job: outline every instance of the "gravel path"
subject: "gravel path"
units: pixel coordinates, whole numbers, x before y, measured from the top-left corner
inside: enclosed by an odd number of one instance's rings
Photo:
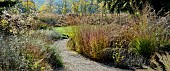
[[[64,64],[64,68],[62,68],[54,71],[127,71],[129,70],[125,70],[121,69],[108,66],[104,65],[100,63],[98,63],[94,61],[92,61],[86,58],[81,55],[76,53],[76,52],[68,50],[66,47],[66,42],[67,44],[68,39],[63,39],[65,40],[60,40],[55,43],[56,46],[58,46],[61,52],[60,54],[62,57],[63,62]]]

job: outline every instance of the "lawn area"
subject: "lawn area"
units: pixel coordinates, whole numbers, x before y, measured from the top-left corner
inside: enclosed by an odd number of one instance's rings
[[[52,29],[61,34],[67,35],[71,37],[75,35],[73,34],[75,30],[78,26],[69,26],[65,27],[56,27]]]

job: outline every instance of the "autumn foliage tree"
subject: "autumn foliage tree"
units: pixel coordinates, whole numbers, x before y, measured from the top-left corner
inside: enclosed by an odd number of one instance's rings
[[[47,0],[42,4],[44,5],[41,5],[40,9],[39,7],[39,12],[44,12],[53,13],[56,7],[55,2],[55,0]]]
[[[30,13],[31,11],[35,11],[37,7],[36,6],[33,0],[24,0],[26,1],[22,1],[22,7],[24,10],[24,12]]]

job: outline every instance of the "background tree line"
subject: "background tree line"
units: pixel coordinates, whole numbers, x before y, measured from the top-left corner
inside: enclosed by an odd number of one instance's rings
[[[0,1],[0,11],[4,10],[4,7],[8,8],[18,3],[24,3],[19,7],[23,6],[24,6],[24,8],[22,7],[22,8],[24,12],[29,9],[35,10],[36,8],[39,12],[43,11],[47,12],[60,13],[65,13],[63,14],[69,13],[73,13],[73,14],[77,13],[81,14],[86,13],[114,13],[127,12],[133,14],[134,14],[141,11],[144,7],[148,5],[151,6],[156,13],[160,13],[157,15],[162,15],[170,10],[170,0],[64,0],[60,1],[63,2],[60,4],[55,2],[55,0],[45,0],[45,2],[37,9],[33,0],[2,0],[4,1]]]

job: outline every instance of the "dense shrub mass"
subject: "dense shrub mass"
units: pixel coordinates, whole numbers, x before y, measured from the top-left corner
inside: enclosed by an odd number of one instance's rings
[[[57,68],[62,66],[62,62],[61,58],[59,54],[59,51],[56,46],[53,45],[54,41],[60,39],[61,36],[58,33],[51,30],[45,30],[44,28],[42,29],[41,22],[39,21],[35,18],[35,14],[24,15],[14,14],[10,14],[6,11],[4,12],[7,12],[3,14],[0,19],[0,58],[0,70],[4,71],[9,70],[26,71],[24,70],[36,71],[40,71],[53,70]]]
[[[0,26],[0,32],[4,33],[6,35],[16,34],[15,35],[26,33],[25,31],[32,30],[45,29],[50,28],[48,25],[38,20],[35,13],[27,15],[25,14],[22,15],[18,14],[13,14],[9,13],[6,11],[5,10],[3,15],[1,15],[0,22],[1,23]]]

